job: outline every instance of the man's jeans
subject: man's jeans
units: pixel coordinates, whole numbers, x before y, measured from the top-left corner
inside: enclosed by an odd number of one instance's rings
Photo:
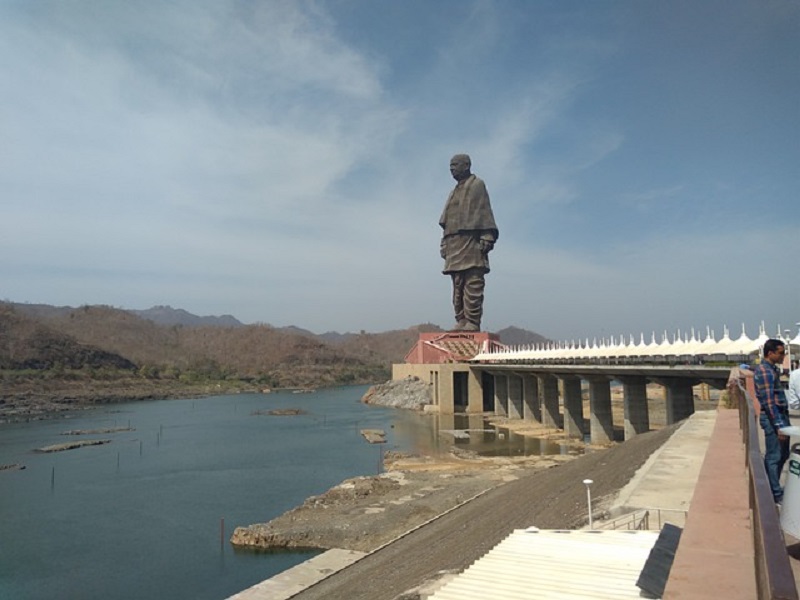
[[[773,496],[776,502],[781,501],[783,496],[783,490],[780,484],[780,478],[783,467],[790,454],[790,446],[788,436],[781,440],[778,439],[778,434],[766,415],[762,414],[759,417],[760,425],[764,431],[765,447],[764,465],[771,488]]]

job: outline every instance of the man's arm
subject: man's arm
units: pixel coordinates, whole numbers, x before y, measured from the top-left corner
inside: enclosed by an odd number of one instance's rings
[[[787,399],[789,407],[794,410],[800,409],[800,369],[795,369],[790,375],[787,395]]]

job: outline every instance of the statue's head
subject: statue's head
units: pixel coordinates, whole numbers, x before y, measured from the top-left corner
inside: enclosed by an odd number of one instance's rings
[[[471,160],[468,154],[458,154],[453,156],[450,162],[450,172],[454,179],[461,181],[465,179],[471,175]]]

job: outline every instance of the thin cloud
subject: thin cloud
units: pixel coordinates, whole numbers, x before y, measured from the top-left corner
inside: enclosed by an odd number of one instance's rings
[[[427,321],[450,325],[449,279],[440,273],[438,217],[453,183],[447,163],[454,152],[471,153],[475,172],[487,181],[501,233],[488,281],[486,327],[520,325],[556,337],[705,325],[723,319],[791,321],[798,285],[762,254],[775,240],[788,240],[800,224],[796,176],[798,124],[793,111],[800,99],[800,79],[789,74],[799,41],[786,33],[800,21],[798,10],[770,5],[755,21],[748,2],[726,2],[722,19],[700,19],[712,9],[686,4],[678,12],[631,2],[575,6],[522,2],[400,3],[383,13],[358,0],[351,4],[304,2],[173,2],[144,7],[135,4],[5,3],[0,8],[0,117],[3,218],[0,222],[0,276],[8,299],[63,304],[101,303],[129,307],[171,304],[199,314],[231,313],[243,320],[298,325],[314,330],[385,330]],[[730,295],[728,278],[761,269],[782,292],[780,301],[766,303],[754,289]],[[686,67],[692,53],[708,57]]]

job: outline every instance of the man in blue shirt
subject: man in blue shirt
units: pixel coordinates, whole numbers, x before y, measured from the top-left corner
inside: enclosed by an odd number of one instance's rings
[[[765,445],[764,464],[775,502],[780,503],[784,494],[780,483],[780,478],[783,467],[789,456],[789,436],[780,433],[780,429],[790,426],[787,401],[780,381],[781,369],[785,354],[785,345],[781,340],[769,339],[764,344],[762,362],[754,368],[754,382],[756,397],[760,406],[759,422],[764,431]]]

